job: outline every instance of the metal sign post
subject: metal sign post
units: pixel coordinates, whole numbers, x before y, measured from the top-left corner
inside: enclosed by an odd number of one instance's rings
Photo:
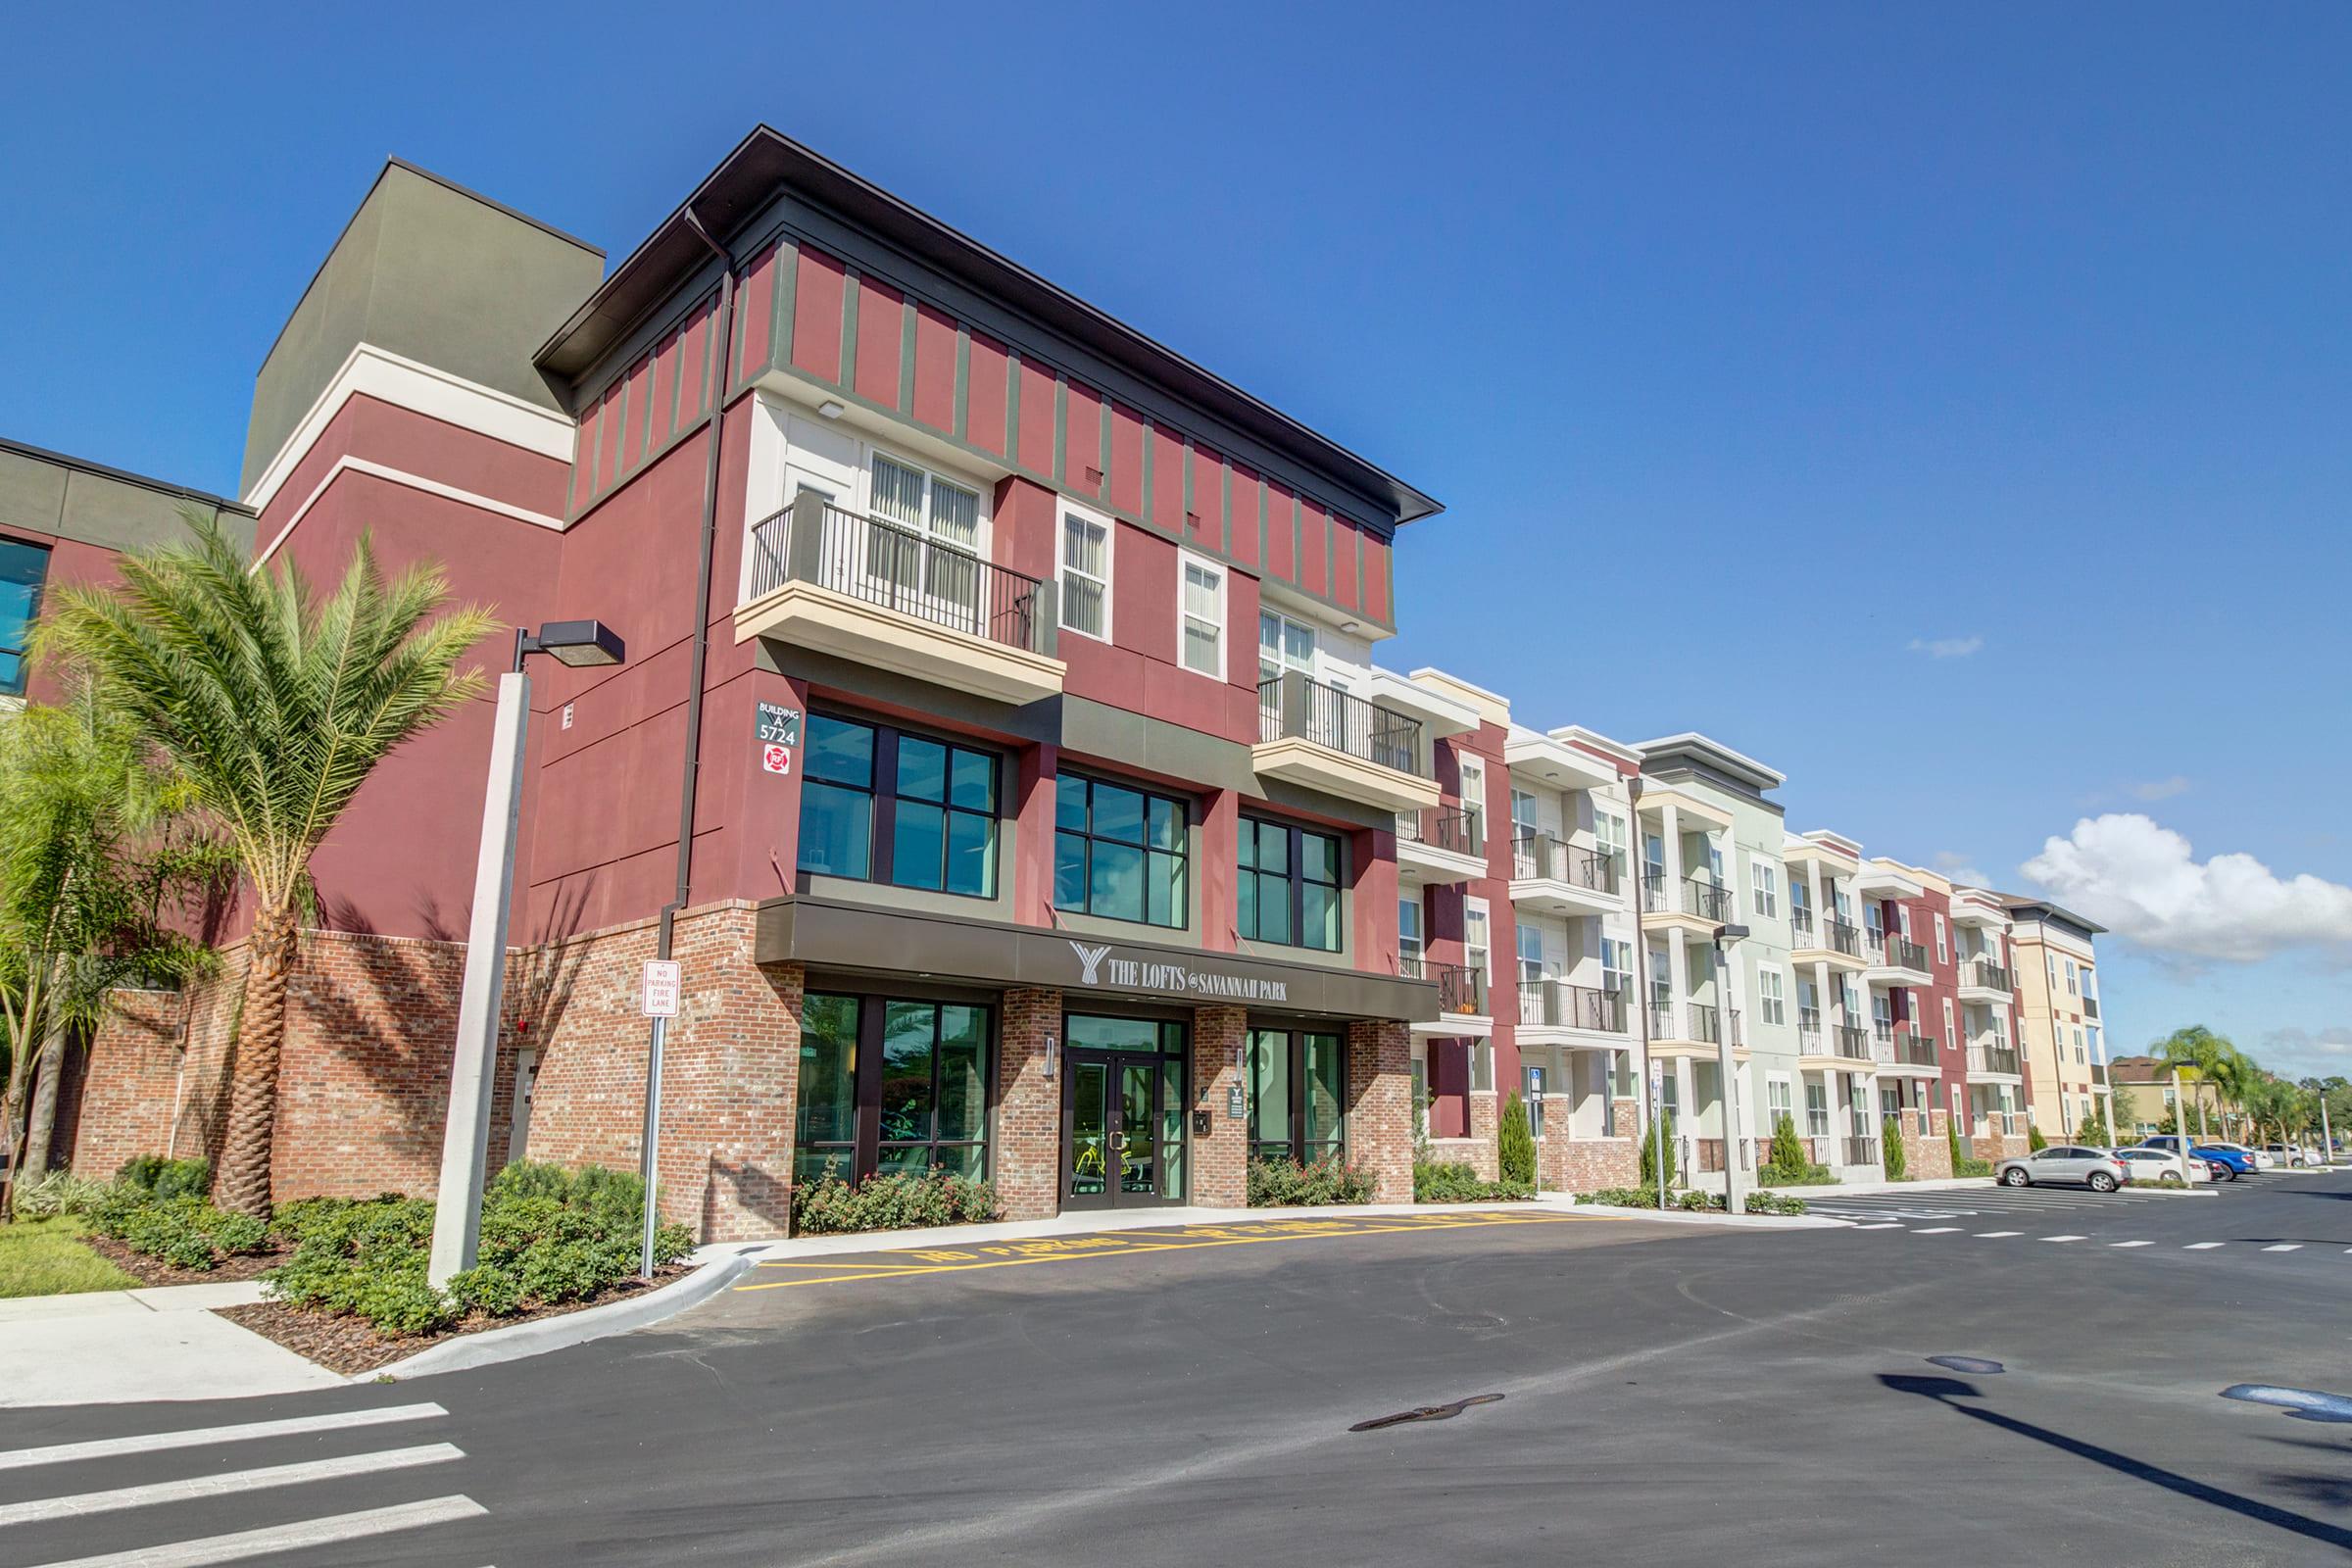
[[[678,961],[655,959],[644,964],[640,1010],[651,1020],[643,1129],[641,1143],[641,1175],[644,1194],[640,1274],[649,1280],[653,1275],[655,1241],[658,1224],[658,1146],[663,1051],[668,1021],[678,1013],[682,991],[682,966]]]
[[[1663,1116],[1664,1105],[1663,1099],[1664,1063],[1653,1060],[1650,1064],[1650,1104],[1653,1139],[1653,1175],[1657,1191],[1657,1206],[1662,1212],[1666,1207],[1666,1191],[1668,1183],[1668,1168],[1666,1162],[1666,1146]]]

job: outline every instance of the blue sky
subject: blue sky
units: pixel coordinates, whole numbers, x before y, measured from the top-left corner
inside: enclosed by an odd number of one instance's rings
[[[12,20],[24,72],[0,109],[0,433],[220,491],[233,491],[254,368],[325,248],[391,152],[623,253],[757,121],[799,136],[1411,478],[1451,508],[1404,535],[1395,666],[1435,663],[1511,694],[1529,723],[1581,722],[1627,739],[1699,727],[1786,771],[1791,826],[1834,826],[1878,851],[2023,884],[2029,859],[2063,898],[2119,925],[2102,952],[2116,1048],[2202,1019],[2283,1066],[2352,1071],[2352,799],[2345,705],[2352,235],[2352,10],[2334,6],[1668,6],[1466,10],[1262,5],[1170,8],[786,7],[681,15],[684,31],[657,42],[644,8],[406,7],[397,28],[342,24],[326,9],[56,7]]]

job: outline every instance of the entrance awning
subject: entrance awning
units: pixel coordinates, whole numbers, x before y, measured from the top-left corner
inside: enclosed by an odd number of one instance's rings
[[[905,975],[910,978],[1050,988],[1068,993],[1199,1005],[1237,1005],[1345,1018],[1430,1022],[1441,1016],[1436,983],[1273,960],[1250,955],[1209,952],[793,896],[765,902],[759,910],[754,959]]]

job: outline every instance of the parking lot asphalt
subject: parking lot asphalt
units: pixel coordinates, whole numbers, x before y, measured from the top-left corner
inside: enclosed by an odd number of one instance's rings
[[[1512,1560],[1877,1564],[1921,1550],[1957,1561],[2307,1564],[2352,1555],[2352,1428],[2222,1394],[2239,1384],[2344,1393],[2352,1175],[2248,1183],[2236,1194],[2017,1214],[1906,1216],[1891,1228],[1745,1231],[1624,1220],[1372,1226],[1284,1243],[1141,1231],[1069,1266],[847,1268],[828,1286],[732,1292],[659,1328],[517,1363],[401,1384],[205,1405],[14,1412],[0,1468],[0,1566],[72,1562],[844,1564]],[[260,1530],[263,1556],[169,1554]],[[212,1429],[289,1419],[328,1425],[224,1435]],[[273,1484],[223,1480],[307,1465]]]

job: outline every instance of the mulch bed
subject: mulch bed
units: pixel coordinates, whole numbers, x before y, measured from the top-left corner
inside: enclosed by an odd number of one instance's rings
[[[383,1336],[362,1317],[349,1315],[335,1316],[271,1300],[215,1309],[218,1315],[268,1338],[333,1372],[346,1375],[368,1372],[447,1340],[605,1304],[662,1285],[690,1271],[691,1265],[681,1262],[664,1266],[651,1283],[632,1278],[583,1299],[530,1309],[498,1318],[475,1313],[445,1330],[433,1334],[400,1337]]]
[[[138,1280],[141,1286],[172,1286],[248,1281],[288,1260],[292,1250],[275,1248],[255,1254],[226,1256],[212,1270],[185,1269],[133,1250],[117,1241],[91,1232],[80,1239],[85,1245]]]

